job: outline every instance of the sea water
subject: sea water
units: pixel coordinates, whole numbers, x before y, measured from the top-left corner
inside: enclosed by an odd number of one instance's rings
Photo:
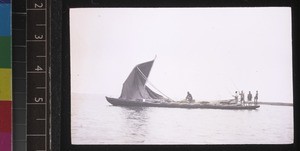
[[[72,96],[71,101],[71,132],[72,144],[288,144],[293,143],[294,134],[293,113],[293,106],[282,106],[262,105],[256,110],[231,110],[209,109],[193,109],[171,108],[143,107],[123,107],[113,106],[106,101],[105,96],[99,95],[81,95],[77,94]]]

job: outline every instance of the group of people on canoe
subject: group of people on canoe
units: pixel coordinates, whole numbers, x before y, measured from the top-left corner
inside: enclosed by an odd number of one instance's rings
[[[256,91],[256,93],[254,97],[254,99],[252,94],[250,90],[247,96],[247,100],[248,102],[245,101],[245,95],[243,91],[242,90],[239,94],[238,91],[235,91],[235,95],[233,96],[236,104],[237,103],[239,102],[239,95],[240,97],[240,101],[241,105],[247,105],[252,104],[252,97],[254,100],[254,105],[257,105],[258,95],[258,91]],[[189,103],[194,103],[195,101],[192,96],[190,92],[188,90],[187,94],[186,99]]]
[[[247,96],[247,100],[248,102],[245,101],[245,95],[243,91],[242,90],[239,94],[238,91],[235,91],[234,99],[237,104],[239,100],[239,95],[240,97],[240,103],[243,105],[247,105],[252,104],[252,100],[253,96],[250,90]],[[257,105],[258,95],[258,91],[256,91],[256,93],[254,97],[254,105]]]

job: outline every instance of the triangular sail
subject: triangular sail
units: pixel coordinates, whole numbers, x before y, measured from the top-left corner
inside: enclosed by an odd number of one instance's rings
[[[120,98],[123,99],[161,99],[164,98],[160,95],[154,92],[149,88],[146,85],[145,87],[146,81],[150,73],[154,60],[151,61],[139,64],[136,66],[134,68],[123,84],[122,92]]]
[[[156,93],[148,87],[146,85],[146,89],[151,98],[158,99],[165,99],[163,96]]]

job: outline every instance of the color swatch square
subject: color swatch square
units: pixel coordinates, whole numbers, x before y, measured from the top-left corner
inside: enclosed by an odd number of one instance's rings
[[[11,0],[0,0],[0,3],[11,3]]]
[[[12,99],[12,73],[11,69],[6,69],[0,68],[0,102],[3,101],[11,101]]]
[[[10,4],[6,4],[0,3],[0,22],[1,20],[0,25],[0,36],[11,36],[11,6]]]
[[[11,107],[12,102],[10,101],[0,101],[0,132],[11,132],[11,121],[12,123],[11,116],[11,111],[12,105]]]
[[[11,151],[11,149],[12,143],[11,145],[12,139],[12,126],[11,128],[12,122],[12,102],[10,101],[0,101],[0,150],[3,151]]]
[[[12,65],[11,60],[11,37],[1,37],[0,35],[0,68],[11,68],[11,63]]]

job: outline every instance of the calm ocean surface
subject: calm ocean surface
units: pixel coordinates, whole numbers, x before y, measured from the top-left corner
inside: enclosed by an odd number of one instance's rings
[[[72,95],[71,123],[72,143],[75,144],[288,144],[293,143],[293,106],[280,106],[262,105],[258,110],[227,110],[205,109],[188,109],[166,108],[139,108],[119,107],[110,105],[106,100],[104,96],[94,95]]]

